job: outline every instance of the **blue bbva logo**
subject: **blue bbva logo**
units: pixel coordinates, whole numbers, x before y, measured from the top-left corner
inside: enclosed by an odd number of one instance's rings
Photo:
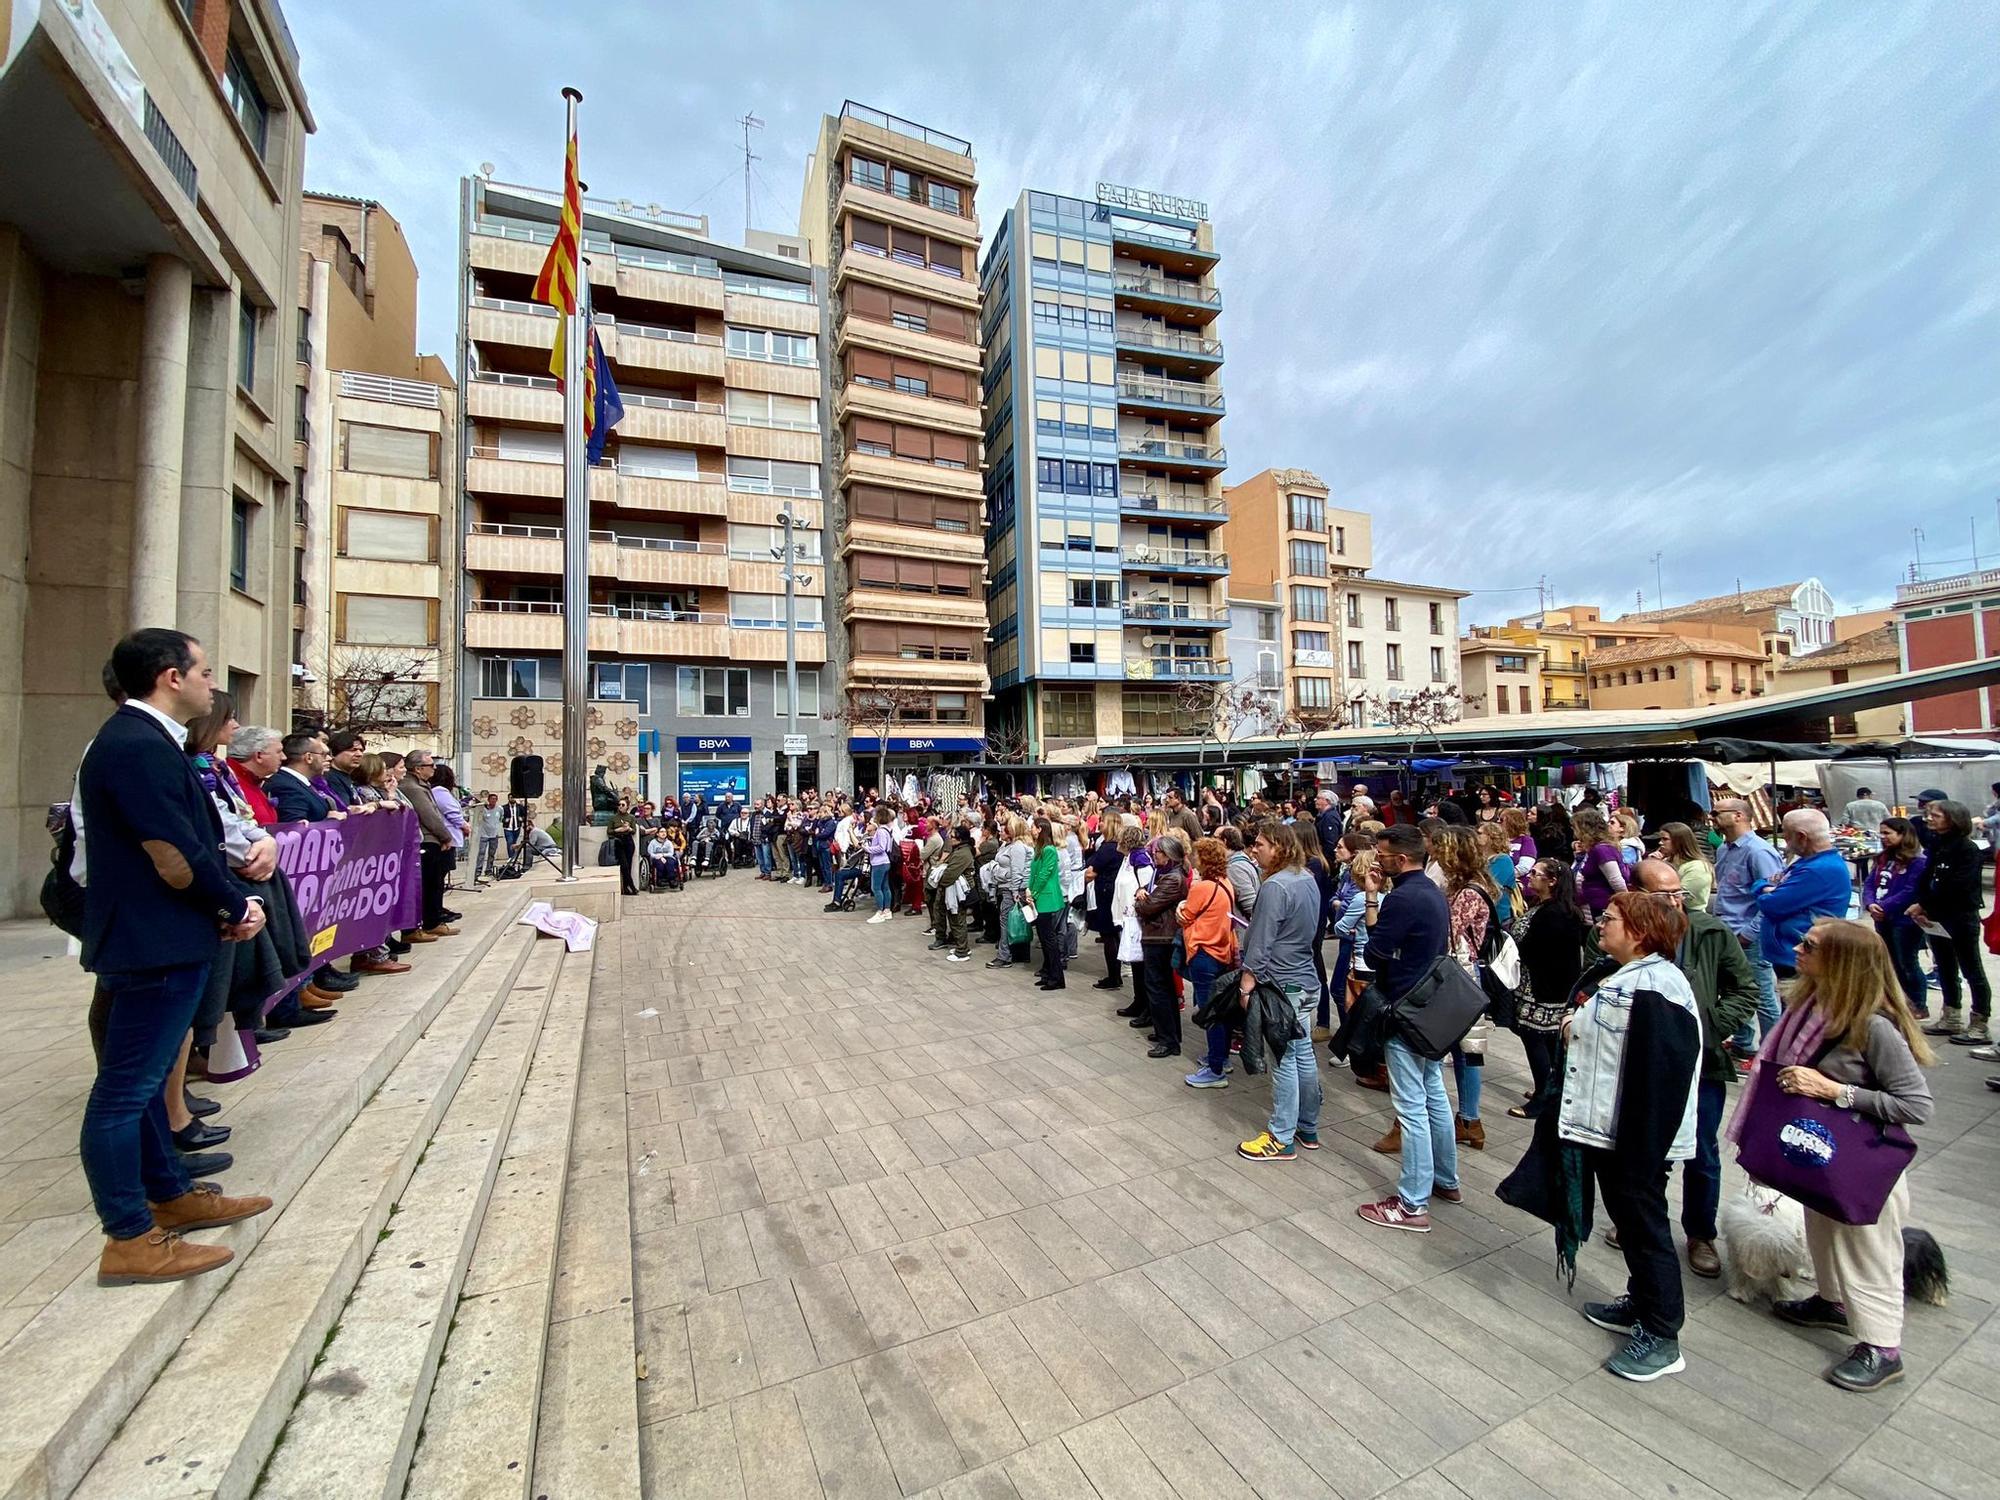
[[[1833,1136],[1819,1121],[1808,1118],[1800,1118],[1787,1123],[1781,1128],[1779,1139],[1781,1150],[1787,1160],[1798,1166],[1823,1168],[1832,1165],[1837,1145]]]
[[[706,750],[723,750],[729,748],[729,741],[725,738],[702,738],[697,741],[699,749]]]

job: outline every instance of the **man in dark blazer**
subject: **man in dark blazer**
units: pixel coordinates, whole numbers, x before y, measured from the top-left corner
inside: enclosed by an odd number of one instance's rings
[[[101,728],[84,758],[77,782],[88,833],[82,962],[109,994],[104,1046],[82,1124],[79,1154],[106,1237],[98,1279],[104,1285],[174,1281],[215,1268],[233,1258],[226,1248],[183,1242],[180,1232],[229,1224],[268,1210],[269,1197],[225,1197],[211,1184],[194,1185],[172,1144],[162,1093],[223,942],[253,938],[264,922],[263,907],[232,877],[223,854],[221,820],[185,753],[186,722],[209,712],[214,678],[199,642],[178,631],[147,628],[124,638],[113,651],[112,667],[127,700]]]
[[[325,743],[316,732],[300,731],[287,735],[283,742],[284,765],[264,783],[263,790],[273,803],[281,822],[316,822],[340,815],[334,804],[313,785],[314,778],[323,774],[328,762]]]
[[[353,729],[342,729],[329,732],[324,736],[329,762],[323,777],[323,786],[330,789],[339,811],[350,808],[359,800],[354,778],[367,751],[366,739],[361,732]]]

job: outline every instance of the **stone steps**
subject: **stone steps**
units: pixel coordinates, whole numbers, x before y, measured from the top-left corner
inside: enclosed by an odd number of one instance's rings
[[[534,939],[524,927],[503,936],[291,1200],[282,1205],[268,1234],[190,1333],[75,1492],[77,1500],[156,1500],[193,1495],[247,1495],[291,1410],[311,1364],[352,1290],[417,1163],[522,971]]]
[[[412,1496],[451,1496],[455,1500],[525,1500],[533,1473],[550,1307],[554,1288],[590,983],[589,958],[579,955],[566,966],[555,993],[499,1165],[499,1174],[481,1222],[429,1398],[405,1491]]]
[[[178,1474],[165,1440],[146,1441],[148,1432],[175,1438],[225,1404],[247,1422],[267,1389],[229,1381],[192,1408],[155,1403],[177,1419],[131,1423],[155,1379],[191,1345],[227,1353],[227,1343],[190,1337],[269,1243],[255,1296],[248,1281],[233,1305],[260,1309],[244,1326],[307,1325],[317,1312],[335,1310],[365,1255],[357,1229],[367,1217],[368,1187],[341,1170],[325,1175],[327,1211],[307,1234],[296,1200],[406,1061],[438,1055],[443,1045],[427,1041],[435,1025],[458,1025],[464,999],[474,1011],[512,976],[508,958],[488,955],[500,939],[505,954],[526,950],[517,919],[527,893],[497,892],[466,897],[462,937],[424,949],[424,960],[409,974],[370,980],[345,1003],[338,1023],[296,1035],[244,1084],[219,1087],[239,1164],[226,1183],[232,1191],[268,1193],[279,1210],[199,1238],[235,1249],[236,1260],[215,1272],[165,1287],[97,1288],[94,1261],[0,1350],[0,1500],[66,1500],[130,1426],[137,1466],[116,1482],[109,1467],[94,1493],[121,1497],[212,1493],[205,1453],[192,1485],[153,1488],[154,1473]],[[422,1114],[449,1097],[458,1079],[448,1066],[423,1090],[391,1095],[411,1111],[402,1117],[406,1140],[426,1135]],[[373,1130],[395,1134],[385,1103],[342,1156],[352,1157]],[[329,1254],[328,1245],[346,1239],[348,1248]]]
[[[567,957],[559,943],[542,939],[533,951],[422,1155],[315,1362],[253,1493],[268,1500],[320,1500],[327,1497],[401,1496],[440,1358],[450,1331],[472,1250],[516,1123],[532,1064],[542,1049],[547,1019]],[[555,1128],[545,1119],[538,1122],[545,1137]]]

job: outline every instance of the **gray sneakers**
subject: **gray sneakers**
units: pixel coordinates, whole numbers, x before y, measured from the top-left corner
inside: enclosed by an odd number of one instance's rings
[[[1626,1344],[1606,1361],[1604,1368],[1625,1379],[1643,1384],[1684,1370],[1686,1366],[1676,1339],[1656,1337],[1642,1327],[1635,1330]]]

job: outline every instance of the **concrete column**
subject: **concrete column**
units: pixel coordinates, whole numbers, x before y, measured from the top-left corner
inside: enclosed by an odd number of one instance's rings
[[[186,263],[169,255],[154,255],[148,260],[138,389],[138,432],[130,574],[129,620],[132,628],[174,625],[178,617],[178,551],[192,292],[192,271]]]

